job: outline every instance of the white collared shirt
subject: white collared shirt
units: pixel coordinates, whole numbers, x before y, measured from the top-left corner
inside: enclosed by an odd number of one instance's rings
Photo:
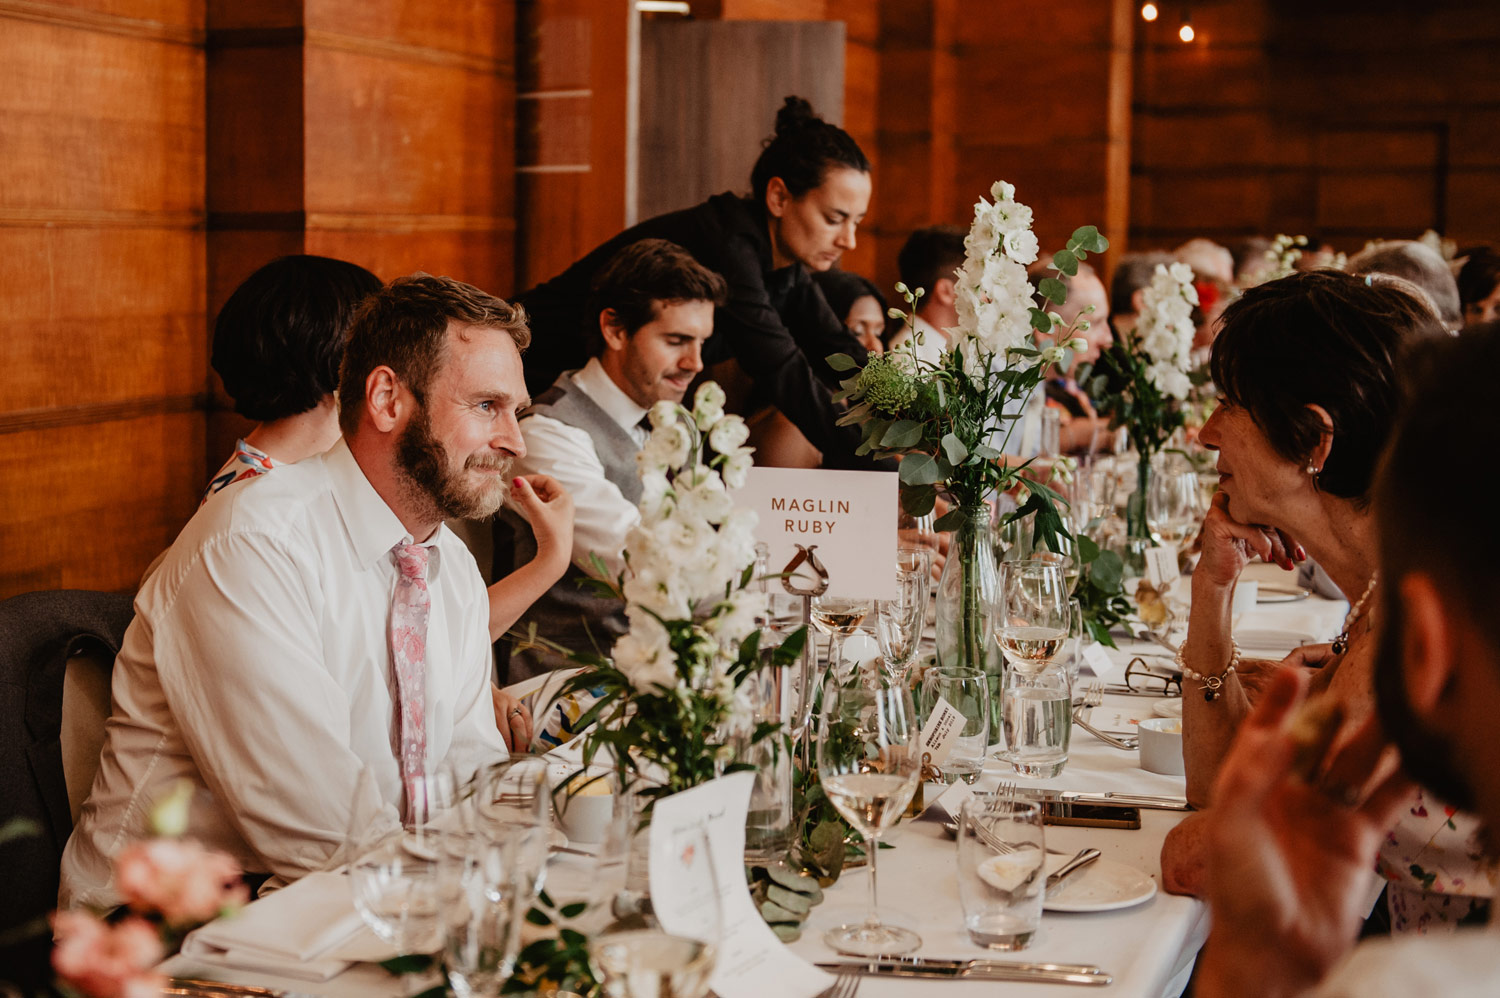
[[[187,834],[234,857],[246,871],[287,882],[324,865],[346,840],[354,792],[363,766],[372,767],[383,801],[360,822],[397,822],[402,790],[395,743],[395,688],[388,639],[390,605],[397,573],[392,547],[411,538],[341,441],[327,453],[229,487],[195,515],[141,591],[112,676],[112,707],[99,773],[63,856],[60,901],[65,906],[115,904],[110,858],[142,833],[151,804],[182,778],[197,786]],[[480,764],[507,756],[493,714],[487,594],[473,557],[444,525],[429,539],[431,604],[426,645],[426,756],[429,768],[452,762],[461,779]]]
[[[518,474],[542,473],[552,476],[570,493],[575,508],[572,561],[583,571],[591,573],[590,552],[598,553],[613,575],[623,570],[622,554],[626,532],[640,521],[639,511],[606,476],[594,439],[587,431],[539,413],[522,419],[520,425],[528,454],[514,463]],[[573,387],[585,394],[641,446],[650,434],[638,425],[647,412],[616,386],[596,356],[571,377]]]

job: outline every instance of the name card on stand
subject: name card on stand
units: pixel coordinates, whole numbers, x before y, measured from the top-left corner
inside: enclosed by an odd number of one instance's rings
[[[770,993],[782,998],[813,998],[830,988],[833,978],[796,955],[776,937],[755,908],[746,883],[743,863],[746,816],[755,774],[738,772],[656,801],[650,829],[649,875],[654,913],[666,932],[696,938],[703,925],[703,857],[681,844],[695,840],[691,834],[702,828],[717,881],[722,930],[716,962],[708,985],[719,998],[759,998]]]
[[[769,547],[768,569],[773,575],[782,572],[798,555],[798,547],[816,547],[815,556],[830,576],[826,595],[876,599],[895,599],[898,504],[898,478],[897,473],[766,468],[751,468],[745,486],[735,493],[736,505],[758,513],[757,539]]]

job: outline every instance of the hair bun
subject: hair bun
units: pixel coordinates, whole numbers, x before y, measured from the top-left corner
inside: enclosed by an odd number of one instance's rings
[[[783,106],[777,112],[775,127],[775,133],[779,135],[804,128],[810,125],[822,123],[822,118],[814,112],[811,104],[802,97],[792,95],[785,97]]]

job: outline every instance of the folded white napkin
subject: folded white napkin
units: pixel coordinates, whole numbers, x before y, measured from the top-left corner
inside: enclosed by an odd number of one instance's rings
[[[311,873],[285,888],[257,900],[233,916],[219,918],[188,935],[182,944],[183,955],[222,966],[268,972],[300,980],[325,981],[340,973],[357,959],[380,959],[378,943],[353,905],[350,879],[342,873]]]

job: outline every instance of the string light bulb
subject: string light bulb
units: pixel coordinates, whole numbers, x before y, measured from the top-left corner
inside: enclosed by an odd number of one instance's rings
[[[1148,22],[1152,22],[1156,21],[1159,15],[1158,7],[1154,3],[1146,2],[1140,7],[1140,14],[1143,19]]]
[[[1191,43],[1195,37],[1195,32],[1190,20],[1185,17],[1178,31],[1178,36],[1183,43]]]

